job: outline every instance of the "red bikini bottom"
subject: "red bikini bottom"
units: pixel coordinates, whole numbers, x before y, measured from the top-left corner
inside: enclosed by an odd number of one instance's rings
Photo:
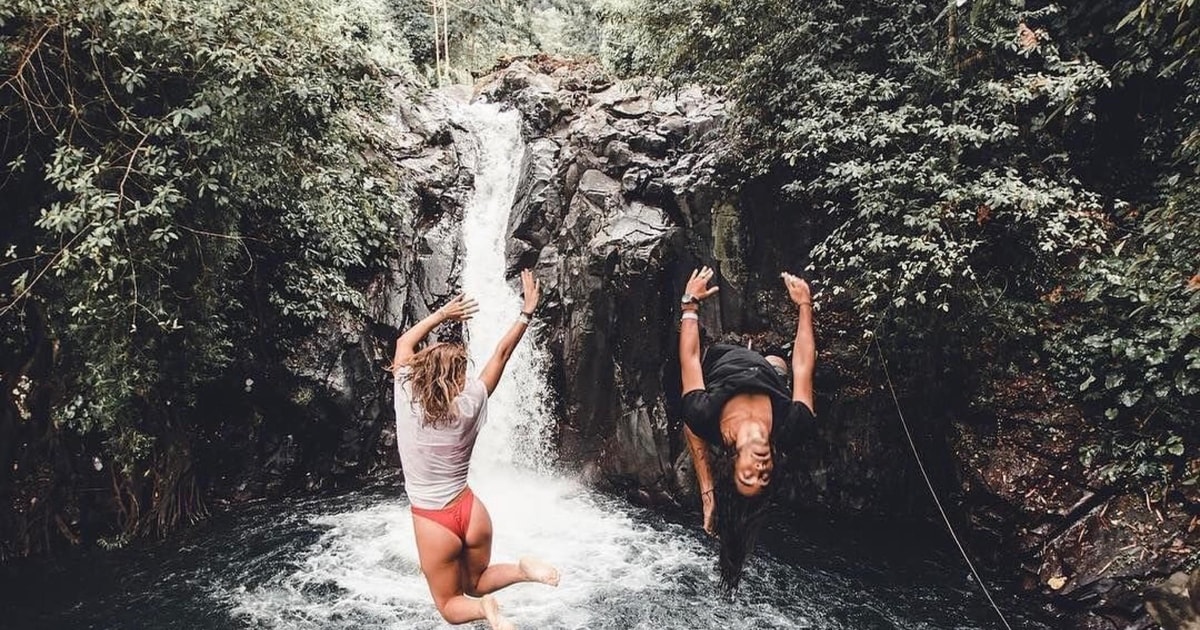
[[[413,506],[411,509],[414,516],[419,516],[433,520],[447,529],[465,543],[467,530],[475,501],[475,497],[468,486],[450,504],[440,509],[424,509]]]

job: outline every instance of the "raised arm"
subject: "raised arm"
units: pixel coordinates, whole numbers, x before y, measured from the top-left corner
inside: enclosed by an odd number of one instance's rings
[[[508,361],[527,328],[538,302],[540,293],[540,281],[535,279],[531,270],[525,269],[521,274],[523,289],[524,304],[520,316],[500,340],[493,354],[481,373],[480,378],[485,385],[489,396],[495,389],[502,375]]]
[[[408,363],[415,352],[416,345],[420,343],[436,326],[448,320],[461,321],[467,321],[478,309],[476,301],[461,294],[445,305],[431,313],[406,331],[397,340],[393,364],[393,368],[397,368]]]
[[[696,390],[700,390],[705,388],[701,366],[699,323],[698,313],[700,302],[719,291],[719,287],[707,287],[708,283],[713,276],[713,270],[707,266],[694,271],[685,287],[685,292],[681,301],[682,318],[680,328],[679,349],[682,389],[683,394]]]
[[[797,305],[798,313],[796,334],[793,346],[792,368],[793,372],[793,400],[805,403],[810,411],[814,411],[814,400],[813,377],[815,367],[816,353],[812,317],[812,300],[810,288],[806,281],[794,275],[785,272],[781,274],[791,299]]]
[[[680,328],[679,351],[682,388],[682,394],[704,389],[705,385],[702,371],[698,314],[700,302],[718,291],[719,287],[708,287],[707,284],[714,272],[707,266],[699,270],[694,270],[686,286],[681,305],[682,314]],[[713,533],[714,499],[714,484],[709,450],[705,442],[685,426],[684,433],[693,462],[702,502],[705,532]]]

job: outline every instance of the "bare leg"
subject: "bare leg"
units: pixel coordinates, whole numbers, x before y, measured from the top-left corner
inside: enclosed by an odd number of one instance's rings
[[[507,630],[512,627],[499,613],[498,604],[490,597],[481,600],[468,597],[463,594],[460,569],[463,546],[458,537],[439,524],[426,518],[414,515],[414,526],[421,569],[425,576],[436,606],[443,618],[451,624],[459,624],[486,618],[494,630]]]
[[[516,583],[527,582],[538,582],[556,586],[559,579],[557,570],[546,564],[530,558],[523,558],[519,564],[489,564],[491,559],[492,527],[490,516],[482,501],[476,498],[467,532],[463,574],[465,592],[477,595],[485,595]]]

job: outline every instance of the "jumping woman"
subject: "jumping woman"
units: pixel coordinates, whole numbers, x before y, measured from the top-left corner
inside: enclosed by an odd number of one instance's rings
[[[721,582],[728,591],[737,587],[746,560],[765,517],[777,458],[787,453],[816,426],[813,410],[813,374],[816,357],[812,323],[812,299],[808,283],[789,273],[781,274],[791,300],[799,309],[792,359],[793,383],[789,391],[786,379],[787,363],[777,356],[765,357],[749,349],[727,344],[714,344],[701,355],[698,313],[702,301],[719,291],[717,286],[708,287],[714,271],[707,267],[693,272],[683,295],[679,347],[686,439],[694,464],[701,497],[704,530],[719,537]],[[711,461],[710,445],[718,451],[716,466]]]
[[[467,485],[468,469],[476,439],[487,418],[487,398],[492,394],[514,350],[526,330],[538,302],[540,286],[529,269],[522,272],[524,306],[518,318],[499,343],[478,377],[467,377],[468,355],[463,343],[434,342],[418,352],[415,347],[436,327],[446,321],[466,322],[478,310],[476,301],[460,295],[403,333],[397,341],[394,360],[397,439],[407,493],[411,504],[419,561],[439,613],[452,625],[486,619],[494,630],[509,630],[514,626],[499,613],[499,606],[491,593],[517,582],[538,582],[556,587],[560,578],[557,569],[529,557],[516,564],[491,564],[492,523],[487,509]]]

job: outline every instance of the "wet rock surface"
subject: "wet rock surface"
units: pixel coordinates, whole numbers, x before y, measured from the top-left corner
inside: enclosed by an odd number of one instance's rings
[[[717,268],[720,293],[704,305],[701,315],[706,341],[726,340],[784,353],[794,333],[795,312],[778,281],[779,271],[803,269],[821,217],[788,206],[767,207],[764,183],[739,187],[723,179],[732,150],[722,131],[726,113],[724,102],[696,87],[668,89],[597,77],[604,72],[592,64],[545,57],[518,59],[478,82],[477,97],[509,104],[524,113],[527,142],[525,165],[509,227],[508,272],[535,265],[543,279],[545,299],[542,312],[561,402],[560,455],[565,461],[642,502],[686,503],[695,493],[681,432],[677,351],[678,299],[689,271],[703,263]],[[897,425],[880,420],[892,412],[878,392],[862,386],[861,348],[836,338],[832,347],[823,347],[818,389],[826,393],[818,403],[822,419],[821,438],[794,457],[796,477],[786,500],[836,509],[911,516],[925,506]],[[547,127],[540,115],[551,106],[542,101],[573,104]]]
[[[457,292],[461,259],[461,224],[464,205],[471,195],[476,154],[472,135],[453,121],[454,97],[436,92],[414,102],[405,90],[397,89],[391,119],[391,154],[379,157],[396,162],[410,182],[407,206],[416,209],[415,216],[398,217],[398,256],[387,262],[387,269],[368,279],[363,288],[366,316],[343,313],[330,318],[318,331],[298,341],[281,365],[259,378],[266,383],[241,412],[264,420],[249,423],[256,434],[244,436],[240,443],[258,445],[254,452],[246,454],[255,464],[238,468],[251,472],[216,483],[216,493],[237,500],[284,492],[299,487],[311,490],[355,485],[371,474],[392,474],[398,470],[392,403],[393,378],[388,370],[396,338],[403,327],[426,316]]]
[[[542,57],[517,60],[480,81],[479,97],[511,104],[523,113],[527,143],[526,162],[510,224],[509,273],[527,265],[538,268],[546,297],[542,313],[561,401],[560,457],[593,472],[605,484],[627,490],[634,499],[642,502],[675,501],[691,489],[676,482],[679,419],[669,412],[662,379],[671,373],[675,343],[674,308],[677,269],[697,259],[680,229],[689,222],[686,213],[705,214],[721,188],[713,181],[725,104],[695,88],[656,96],[609,77],[597,66]]]

